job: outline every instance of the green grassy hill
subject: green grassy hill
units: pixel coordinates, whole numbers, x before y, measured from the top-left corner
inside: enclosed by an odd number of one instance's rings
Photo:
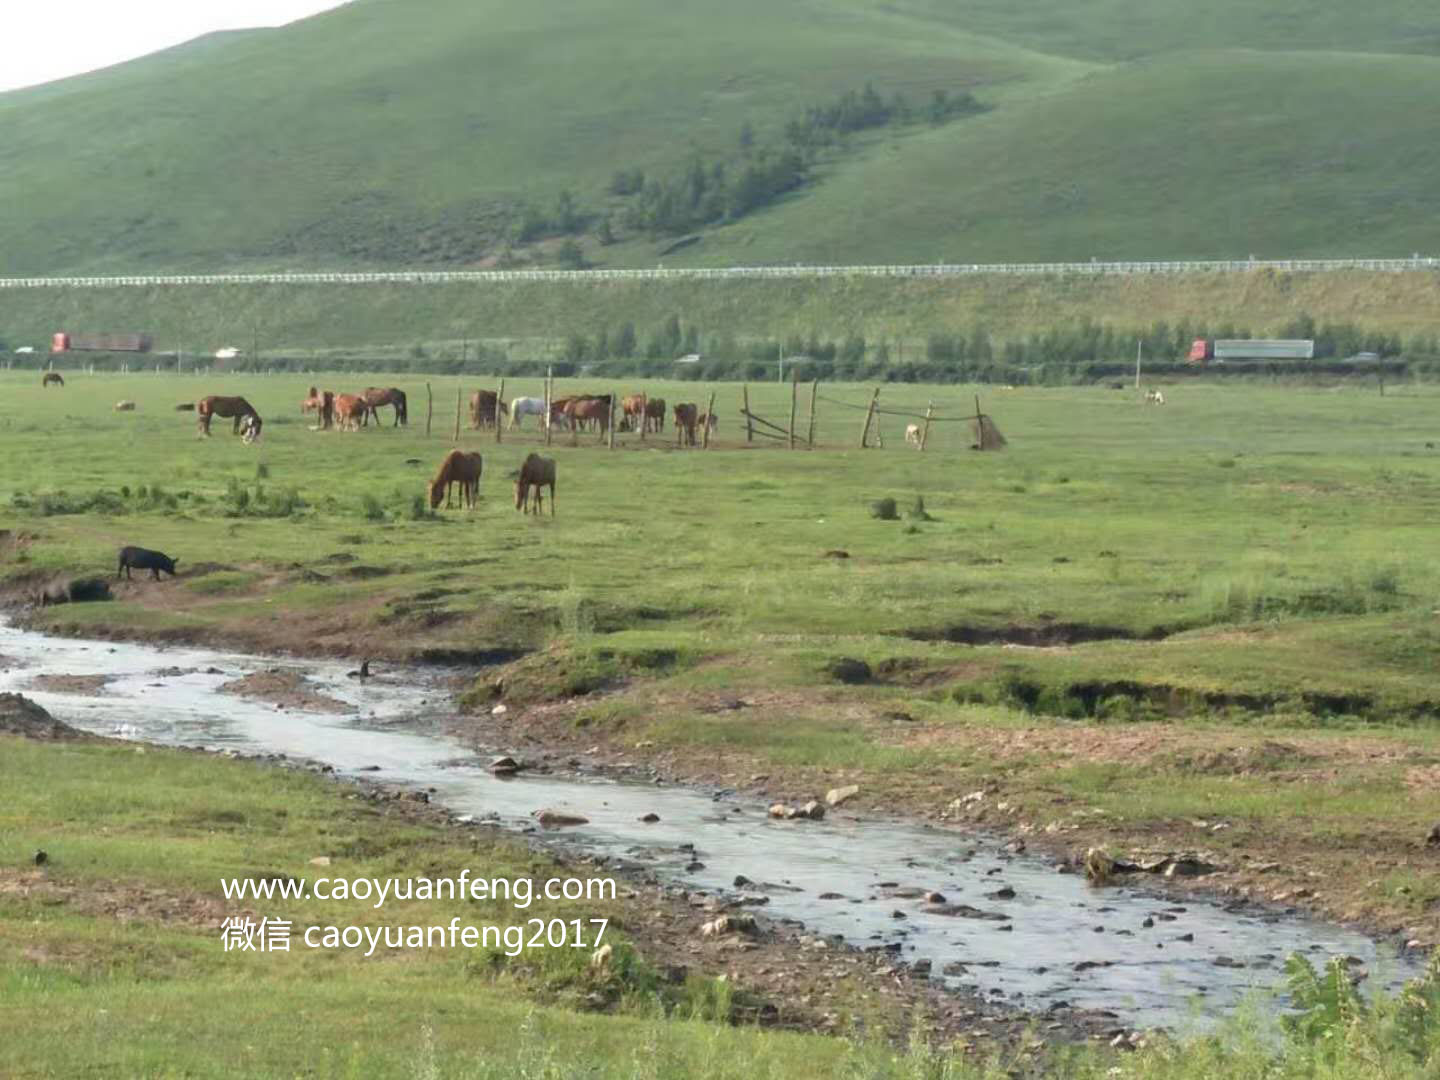
[[[587,259],[606,265],[653,265],[669,240],[616,227],[616,244],[601,247],[592,232],[601,215],[626,205],[606,190],[617,169],[677,174],[697,155],[740,169],[739,131],[749,124],[759,146],[779,140],[785,121],[867,83],[923,106],[935,90],[971,92],[990,111],[933,127],[923,121],[874,129],[818,156],[810,183],[669,257],[667,263],[1065,259],[1330,254],[1407,254],[1440,240],[1440,155],[1426,146],[1440,110],[1440,12],[1410,0],[1367,5],[1234,0],[1200,6],[1178,0],[1010,3],[999,0],[822,0],[712,4],[689,0],[534,0],[359,0],[282,30],[218,34],[129,64],[0,99],[0,274],[227,268],[554,262],[557,237],[511,246],[526,204],[547,210],[567,190],[588,220],[578,236]]]

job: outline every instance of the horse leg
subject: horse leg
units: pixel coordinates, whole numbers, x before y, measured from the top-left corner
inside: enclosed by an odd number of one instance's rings
[[[554,516],[555,512],[555,487],[553,479],[550,484],[551,498],[551,515]]]

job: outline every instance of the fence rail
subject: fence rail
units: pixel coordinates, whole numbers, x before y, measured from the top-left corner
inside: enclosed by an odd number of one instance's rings
[[[1253,272],[1259,270],[1311,273],[1345,271],[1402,272],[1440,269],[1440,258],[1416,256],[1410,258],[1112,262],[985,264],[944,264],[897,266],[770,266],[730,268],[670,268],[637,269],[336,272],[249,274],[208,274],[87,277],[28,277],[0,278],[0,289],[250,285],[465,284],[532,282],[561,282],[576,283],[614,281],[717,280],[848,277],[935,278],[997,275],[1022,276],[1091,276]]]

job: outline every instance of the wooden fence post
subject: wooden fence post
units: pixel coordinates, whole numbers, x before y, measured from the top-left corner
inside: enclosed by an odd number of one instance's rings
[[[648,395],[642,391],[640,398],[640,440],[643,442],[645,438],[648,421]]]
[[[502,426],[500,419],[502,409],[501,404],[503,400],[505,381],[503,377],[499,379],[496,401],[496,436],[495,440],[498,444],[502,442]]]
[[[431,384],[426,382],[427,398],[426,434],[427,440],[431,435],[431,429],[433,410],[433,397],[431,388]]]
[[[860,443],[860,448],[868,448],[868,437],[877,405],[881,387],[876,386],[866,412]]]
[[[702,434],[702,449],[708,449],[709,437],[710,429],[711,425],[709,421],[714,415],[715,392],[713,390],[710,394],[707,406],[706,417]]]
[[[928,437],[931,427],[933,411],[933,400],[927,401],[927,408],[925,416],[924,425],[921,435],[919,449],[923,453],[928,443]]]
[[[463,394],[463,384],[457,386],[457,403],[453,443],[458,446],[460,435],[462,398]]]
[[[615,445],[616,411],[616,405],[618,401],[618,396],[612,387],[609,404],[608,413],[608,449],[613,450]]]
[[[816,402],[818,387],[818,379],[814,379],[812,383],[809,406],[807,444],[810,449],[814,448]]]
[[[544,395],[545,399],[545,408],[544,425],[545,443],[548,447],[551,443],[551,403],[553,399],[553,367],[547,367]]]
[[[796,372],[792,367],[792,388],[789,431],[789,449],[795,449],[796,442],[797,405],[798,389],[798,377]]]
[[[748,395],[748,383],[742,385],[743,405],[746,423],[746,427],[747,443],[752,443],[754,431]]]

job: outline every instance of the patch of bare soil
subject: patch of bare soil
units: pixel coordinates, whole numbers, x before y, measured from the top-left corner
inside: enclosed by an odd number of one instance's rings
[[[19,694],[3,693],[0,697],[0,734],[16,735],[37,740],[55,741],[88,739],[92,737],[54,718],[41,706]]]
[[[320,692],[312,681],[299,671],[277,667],[250,674],[223,684],[219,689],[224,692],[273,704],[283,709],[288,708],[320,713],[344,713],[356,711],[353,706]]]
[[[30,682],[31,688],[42,691],[89,696],[97,696],[101,694],[109,677],[102,675],[82,675],[42,674],[34,677]]]
[[[39,900],[49,905],[63,905],[76,913],[113,918],[123,923],[135,921],[173,923],[218,930],[227,915],[244,913],[238,910],[229,910],[222,899],[153,888],[134,883],[86,880],[83,885],[54,876],[43,866],[32,869],[0,868],[0,896]]]

